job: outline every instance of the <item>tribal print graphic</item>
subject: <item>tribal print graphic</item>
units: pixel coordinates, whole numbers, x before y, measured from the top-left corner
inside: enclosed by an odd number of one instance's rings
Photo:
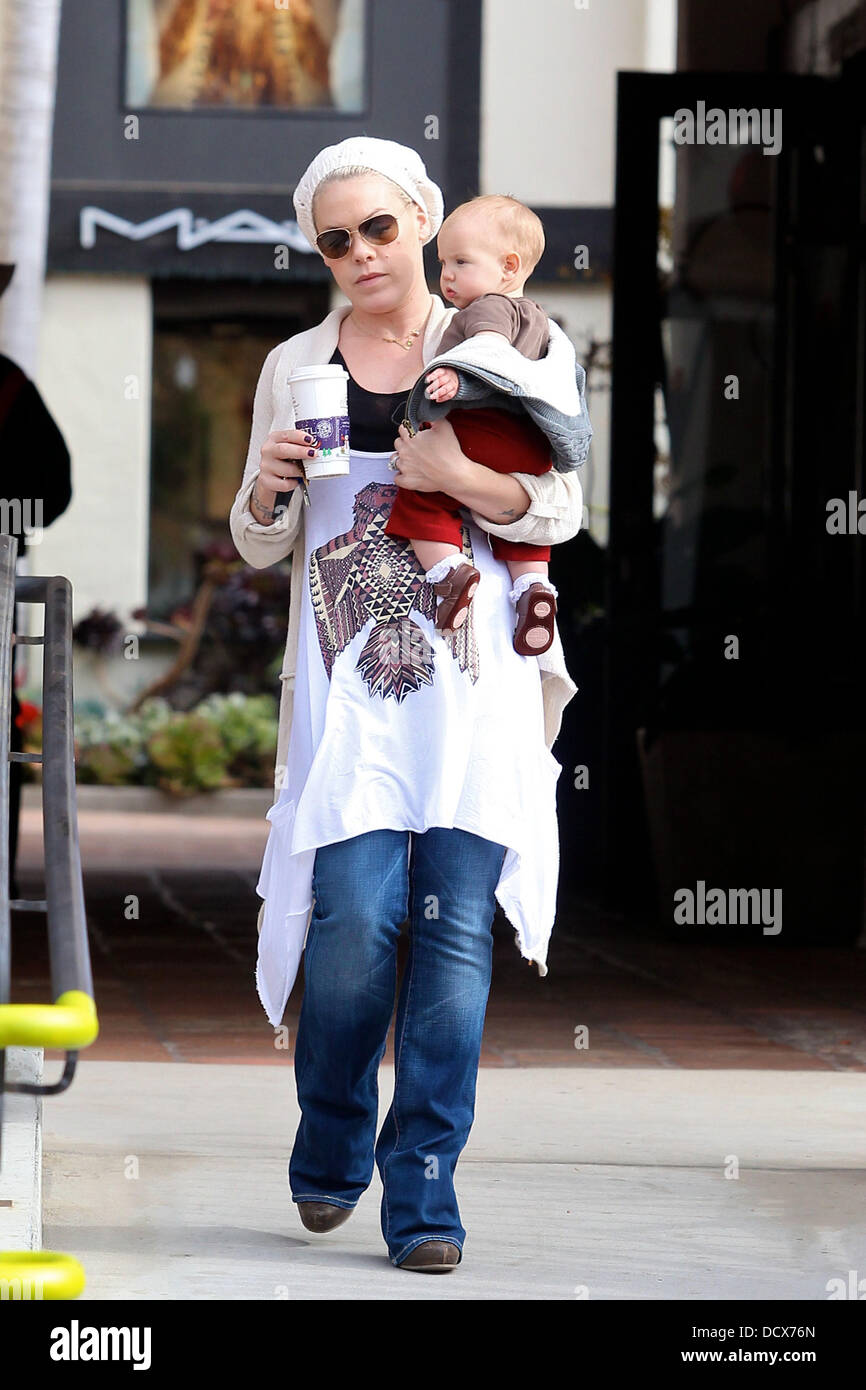
[[[434,622],[438,599],[408,541],[386,535],[384,530],[397,490],[397,484],[369,482],[354,498],[354,527],[310,553],[309,585],[321,653],[329,680],[335,659],[372,617],[374,622],[356,662],[371,695],[394,698],[400,703],[408,693],[434,682],[434,652],[426,634],[409,616],[413,608]],[[480,672],[471,605],[468,618],[455,634],[441,634],[460,670],[467,672],[474,685]],[[462,551],[471,562],[473,555],[468,529],[464,523]]]

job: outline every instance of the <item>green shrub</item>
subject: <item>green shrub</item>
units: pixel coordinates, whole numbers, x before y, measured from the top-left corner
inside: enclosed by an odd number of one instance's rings
[[[148,775],[162,789],[174,795],[187,795],[232,784],[227,772],[231,758],[217,728],[212,721],[194,712],[184,713],[174,713],[168,722],[155,730],[147,739],[146,748],[149,760]]]
[[[278,734],[277,701],[271,696],[234,694],[212,694],[187,713],[174,710],[165,699],[156,696],[146,701],[136,713],[124,715],[114,711],[97,712],[91,709],[76,714],[75,729],[77,779],[81,784],[126,785],[156,785],[172,795],[184,796],[234,786],[270,786]]]

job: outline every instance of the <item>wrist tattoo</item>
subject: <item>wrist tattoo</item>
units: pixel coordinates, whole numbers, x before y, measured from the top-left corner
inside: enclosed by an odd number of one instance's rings
[[[276,514],[276,509],[267,507],[260,499],[257,494],[257,486],[254,485],[251,496],[251,500],[255,503],[259,511],[271,520],[273,520]]]
[[[507,509],[499,513],[501,516],[514,517],[516,513],[515,509],[511,508],[512,509]]]

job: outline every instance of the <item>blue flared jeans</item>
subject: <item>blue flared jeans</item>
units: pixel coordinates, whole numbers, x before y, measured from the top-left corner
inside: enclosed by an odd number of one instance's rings
[[[472,1126],[482,1036],[491,976],[494,893],[504,861],[505,847],[460,829],[433,827],[423,833],[378,829],[316,850],[313,875],[314,906],[304,956],[305,987],[295,1048],[295,1073],[301,1116],[288,1169],[293,1201],[323,1201],[353,1209],[372,1179],[374,1160],[382,1181],[381,1226],[392,1264],[399,1265],[416,1245],[429,1238],[450,1241],[462,1252],[465,1237],[454,1186],[455,1168]],[[378,1072],[394,1007],[400,927],[408,918],[409,952],[396,1005],[394,1096],[377,1138]]]

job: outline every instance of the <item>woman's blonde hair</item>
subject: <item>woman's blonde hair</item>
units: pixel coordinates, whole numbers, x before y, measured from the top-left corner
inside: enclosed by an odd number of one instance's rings
[[[372,176],[382,179],[391,186],[406,206],[414,203],[413,199],[407,194],[405,190],[386,175],[367,166],[357,165],[349,165],[325,175],[317,186],[312,199],[312,207],[313,219],[315,223],[315,203],[321,189],[329,183],[361,177]]]

